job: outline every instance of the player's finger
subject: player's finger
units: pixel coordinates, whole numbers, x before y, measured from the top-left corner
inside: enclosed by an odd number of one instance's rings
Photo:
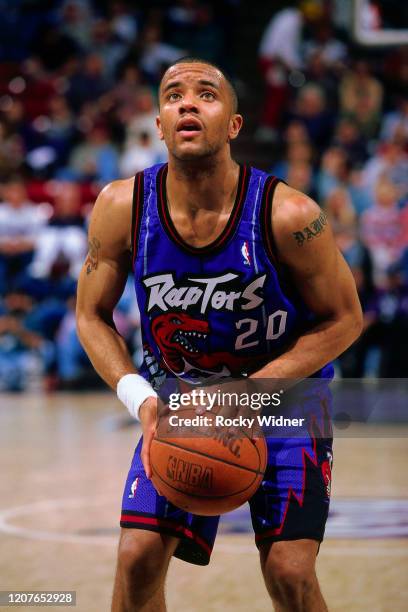
[[[155,430],[155,426],[149,426],[143,434],[143,441],[141,453],[141,459],[147,476],[150,480],[152,474],[150,462],[150,449],[152,441],[154,436]]]

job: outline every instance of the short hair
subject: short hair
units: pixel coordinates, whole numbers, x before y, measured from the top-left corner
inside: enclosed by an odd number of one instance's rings
[[[236,89],[234,84],[230,76],[220,66],[215,63],[205,59],[195,56],[186,56],[180,58],[168,66],[164,74],[166,74],[169,69],[176,65],[186,63],[198,63],[207,65],[212,67],[218,70],[223,76],[228,86],[231,95],[232,103],[233,113],[236,113],[238,109],[238,97]],[[159,90],[161,87],[164,75],[161,80]]]

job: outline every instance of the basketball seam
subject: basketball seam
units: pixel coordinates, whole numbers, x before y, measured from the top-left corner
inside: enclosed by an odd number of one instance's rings
[[[189,449],[175,443],[162,440],[155,438],[154,441],[183,450],[220,462],[258,475],[263,475],[265,472],[259,469],[257,470],[240,465],[232,462],[225,459],[218,458],[208,454],[202,451]],[[259,451],[258,453],[258,459],[260,464]]]

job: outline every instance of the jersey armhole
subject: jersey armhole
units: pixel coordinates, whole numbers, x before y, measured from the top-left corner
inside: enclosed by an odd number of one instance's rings
[[[132,204],[132,215],[131,238],[131,253],[132,269],[134,269],[135,260],[137,252],[139,235],[143,209],[144,189],[144,172],[140,172],[135,175],[134,182]]]
[[[265,182],[261,203],[260,218],[261,232],[264,248],[271,264],[274,266],[281,286],[284,290],[286,294],[297,306],[297,308],[303,308],[304,306],[302,299],[292,283],[285,265],[279,260],[279,256],[273,234],[272,217],[272,209],[275,190],[279,183],[288,184],[284,181],[274,176],[268,176]]]
[[[260,222],[262,238],[265,250],[270,261],[277,269],[279,266],[279,262],[278,253],[273,235],[272,220],[272,208],[275,191],[278,184],[283,181],[275,176],[268,176],[265,181],[262,196],[260,212]]]

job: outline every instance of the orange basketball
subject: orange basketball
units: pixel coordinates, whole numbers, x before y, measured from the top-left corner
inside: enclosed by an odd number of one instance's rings
[[[251,437],[251,432],[242,428],[234,436],[225,428],[217,427],[213,424],[203,427],[188,427],[182,428],[172,426],[169,421],[172,414],[160,417],[155,437],[152,442],[150,456],[153,483],[158,491],[176,506],[189,512],[200,515],[218,515],[231,511],[246,502],[257,490],[262,480],[267,464],[267,448],[265,440],[259,432],[256,437]],[[177,410],[177,417],[184,419],[193,418],[197,416],[193,408],[189,407]],[[207,413],[207,417],[214,420],[214,413]]]

